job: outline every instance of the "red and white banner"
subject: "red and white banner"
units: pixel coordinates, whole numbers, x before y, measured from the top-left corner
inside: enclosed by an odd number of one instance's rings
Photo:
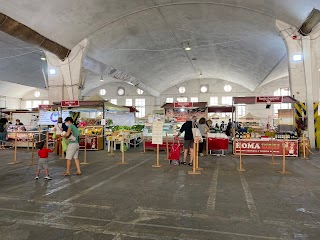
[[[193,106],[193,102],[175,102],[174,104],[174,108],[192,108]]]
[[[50,111],[51,109],[51,105],[40,105],[38,106],[39,110],[46,111]]]
[[[80,105],[79,102],[79,100],[65,100],[61,101],[61,106],[64,107],[76,107]]]
[[[240,145],[241,147],[241,154],[244,155],[268,155],[268,156],[272,155],[272,150],[274,155],[275,156],[282,156],[283,154],[283,140],[263,140],[255,139],[257,140],[251,139],[246,140],[242,139],[238,139],[234,141],[235,147],[235,154],[240,154]],[[298,140],[285,140],[285,155],[288,156],[298,156]]]
[[[283,97],[281,96],[259,96],[257,97],[256,98],[256,103],[282,103],[283,99]]]

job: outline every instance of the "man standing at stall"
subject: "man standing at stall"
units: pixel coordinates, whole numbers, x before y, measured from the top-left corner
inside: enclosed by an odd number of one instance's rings
[[[188,153],[189,148],[190,150],[190,162],[187,164],[190,166],[194,165],[193,164],[193,144],[194,142],[192,130],[193,125],[192,118],[190,115],[187,119],[187,120],[182,126],[177,136],[179,137],[182,132],[185,132],[184,137],[184,159],[182,163],[181,161],[181,164],[186,165],[186,161]]]

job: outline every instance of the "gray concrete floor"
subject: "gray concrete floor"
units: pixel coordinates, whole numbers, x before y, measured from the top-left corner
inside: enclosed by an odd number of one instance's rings
[[[172,166],[163,160],[166,156],[161,152],[162,168],[157,169],[150,167],[156,160],[154,152],[141,153],[141,149],[126,152],[126,160],[130,165],[116,165],[122,156],[118,152],[112,157],[104,151],[88,152],[88,165],[82,165],[83,176],[62,177],[66,162],[54,156],[50,156],[50,170],[53,180],[45,181],[42,177],[37,181],[33,179],[36,166],[29,166],[32,152],[19,148],[17,159],[23,163],[12,165],[7,164],[13,157],[13,150],[0,150],[0,240],[75,239],[79,240],[98,239],[130,240],[139,239],[161,240],[248,239],[320,239],[320,168],[319,153],[314,154],[309,161],[288,157],[287,166],[292,175],[282,175],[277,172],[282,165],[271,166],[271,157],[244,157],[244,166],[247,172],[239,173],[236,169],[239,159],[230,155],[226,157],[209,156],[200,158],[200,164],[204,169],[201,175],[188,175],[189,166]],[[282,160],[277,158],[277,163]]]

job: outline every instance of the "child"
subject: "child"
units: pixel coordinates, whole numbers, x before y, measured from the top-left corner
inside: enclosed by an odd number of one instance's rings
[[[38,168],[36,172],[36,175],[35,180],[37,180],[39,179],[39,175],[42,168],[42,166],[45,170],[45,172],[46,176],[44,178],[44,179],[49,180],[53,179],[49,176],[48,163],[48,153],[54,152],[50,149],[46,148],[44,148],[44,142],[42,141],[37,143],[38,151],[39,160],[38,164]]]

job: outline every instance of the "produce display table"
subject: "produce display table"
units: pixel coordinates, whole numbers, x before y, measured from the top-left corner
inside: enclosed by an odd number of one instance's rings
[[[86,142],[86,146],[86,150],[103,150],[104,148],[104,137],[100,135],[87,135],[87,139],[86,138],[85,135],[81,135],[80,137],[79,135],[79,144],[80,150],[84,150],[85,148],[85,142]],[[85,139],[88,140],[86,141],[85,140]]]
[[[129,149],[131,146],[131,144],[129,143],[133,142],[133,146],[135,149],[137,142],[138,144],[138,139],[141,139],[142,137],[142,133],[140,132],[132,132],[130,133],[124,134],[125,140],[124,139],[124,143]],[[116,146],[117,144],[121,144],[122,139],[122,135],[110,135],[106,137],[107,143],[107,149],[109,153],[110,151],[111,145],[111,141],[114,141],[114,150],[116,150]]]
[[[156,144],[152,144],[152,137],[144,137],[144,146],[146,150],[155,150],[157,149],[157,145]],[[166,137],[163,137],[163,144],[159,145],[159,149],[162,150],[166,150]],[[170,146],[174,143],[173,142],[177,143],[178,142],[173,140],[175,139],[172,137],[168,137],[168,145],[170,150]],[[180,138],[179,141],[181,152],[183,149],[183,145],[184,141],[183,138]]]
[[[224,151],[227,150],[228,150],[229,144],[229,139],[227,138],[218,138],[208,137],[208,150],[210,153],[211,156],[211,151],[221,151],[221,154],[216,154],[214,155],[219,155],[224,156]]]
[[[283,143],[285,143],[285,156],[298,156],[298,140],[296,139],[291,140],[291,139],[280,140],[276,139],[265,138],[263,139],[235,139],[234,142],[234,153],[236,154],[240,154],[240,145],[241,147],[241,154],[244,155],[262,155],[271,156],[273,151],[273,156],[282,156],[283,154]]]

